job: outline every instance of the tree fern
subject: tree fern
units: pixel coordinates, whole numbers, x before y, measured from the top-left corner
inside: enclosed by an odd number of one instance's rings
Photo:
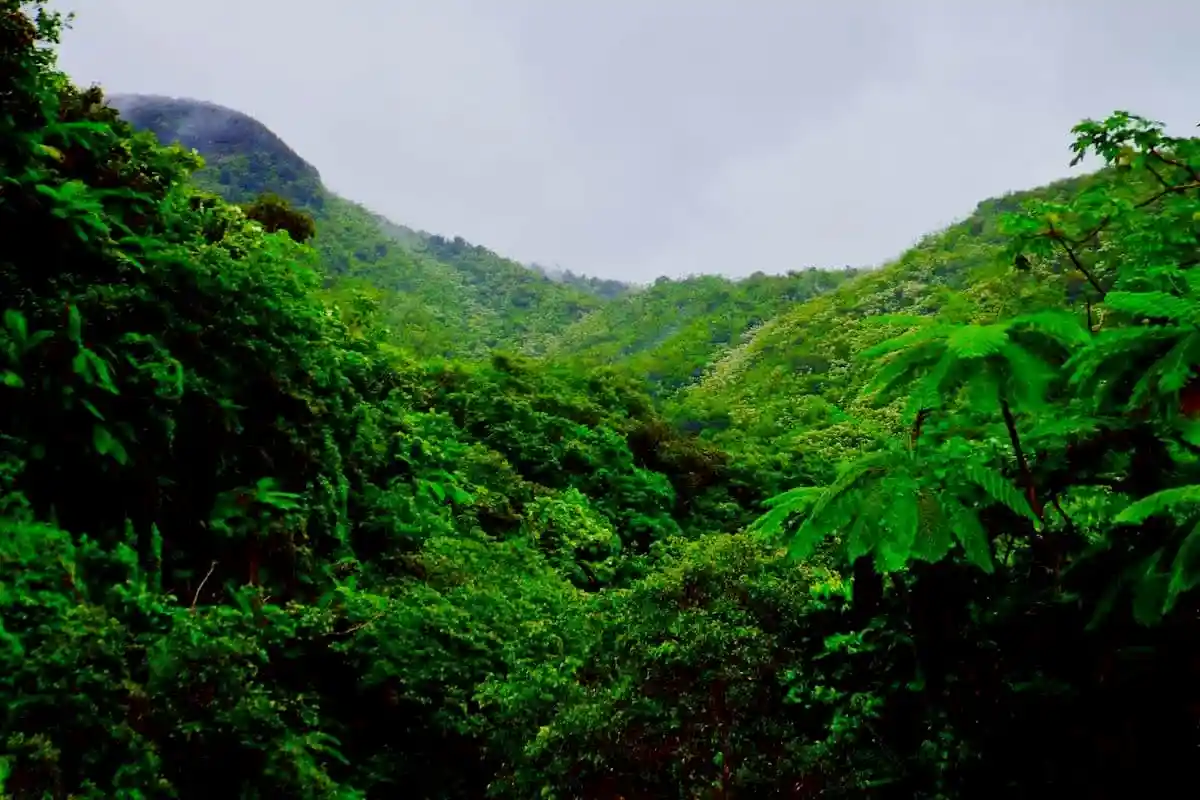
[[[1066,366],[1071,372],[1070,382],[1081,395],[1092,397],[1095,409],[1112,406],[1127,412],[1154,403],[1175,404],[1180,393],[1192,379],[1200,362],[1200,328],[1188,323],[1181,324],[1143,325],[1104,331],[1093,344],[1077,353]]]
[[[754,523],[754,529],[765,534],[782,534],[792,516],[804,517],[792,535],[788,554],[795,559],[809,558],[821,540],[840,534],[846,558],[852,562],[862,556],[873,555],[877,569],[883,572],[897,571],[913,560],[936,561],[946,556],[957,542],[968,560],[988,572],[994,568],[989,537],[977,513],[982,509],[998,503],[1037,523],[1037,518],[1023,496],[996,470],[982,463],[972,463],[965,469],[951,463],[936,449],[928,458],[908,446],[897,443],[884,450],[867,455],[850,466],[834,483],[823,489],[803,486],[772,499],[771,510]]]
[[[863,357],[869,359],[889,358],[866,389],[880,399],[886,399],[902,387],[911,387],[910,408],[948,405],[959,388],[971,385],[997,398],[1009,398],[1032,410],[1040,409],[1047,388],[1056,375],[1049,363],[1025,347],[1024,340],[1037,340],[1065,352],[1087,342],[1087,335],[1079,321],[1072,315],[1053,312],[1041,312],[990,325],[953,325],[935,324],[899,336],[864,351]]]
[[[1192,300],[1163,291],[1109,291],[1105,298],[1105,305],[1112,310],[1130,317],[1164,320],[1185,325],[1194,325],[1200,321],[1200,307]]]

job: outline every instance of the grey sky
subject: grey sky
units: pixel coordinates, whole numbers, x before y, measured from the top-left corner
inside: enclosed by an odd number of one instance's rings
[[[516,0],[188,0],[61,0],[57,6],[81,12],[61,51],[61,65],[80,83],[100,82],[111,92],[145,92],[206,99],[249,113],[270,127],[320,170],[329,187],[403,224],[474,241],[512,257],[630,281],[705,272],[739,275],[820,266],[871,265],[893,257],[922,235],[966,214],[978,200],[1067,174],[1069,129],[1078,119],[1125,107],[1187,132],[1200,117],[1194,89],[1200,58],[1190,33],[1200,28],[1200,4],[1179,0],[1011,0],[985,3],[966,0]]]

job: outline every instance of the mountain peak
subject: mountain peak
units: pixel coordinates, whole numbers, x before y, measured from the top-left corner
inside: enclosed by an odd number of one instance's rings
[[[108,104],[137,129],[151,131],[164,143],[175,143],[199,151],[213,171],[220,186],[211,187],[233,200],[247,200],[252,198],[230,196],[241,192],[222,189],[220,185],[228,187],[229,168],[244,175],[259,176],[255,184],[236,187],[251,195],[271,190],[305,206],[319,201],[321,180],[318,169],[305,160],[264,124],[247,114],[215,103],[188,98],[143,94],[114,94],[107,98]]]

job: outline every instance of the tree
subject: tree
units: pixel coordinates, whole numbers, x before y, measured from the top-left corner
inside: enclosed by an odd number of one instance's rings
[[[263,225],[266,231],[271,233],[282,230],[288,233],[295,242],[304,243],[313,238],[316,233],[316,226],[312,217],[307,213],[295,210],[284,198],[272,193],[264,193],[252,202],[241,207],[247,218],[258,222]]]

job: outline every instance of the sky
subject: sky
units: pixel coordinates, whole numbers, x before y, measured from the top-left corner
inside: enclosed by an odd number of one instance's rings
[[[1200,29],[1200,4],[1176,0],[857,0],[841,3],[798,0],[242,0],[57,0],[56,7],[79,13],[60,50],[60,65],[80,84],[100,83],[111,93],[151,93],[213,101],[257,117],[320,170],[327,187],[404,225],[479,243],[511,258],[608,278],[647,282],[661,275],[774,273],[809,267],[874,266],[895,257],[923,236],[969,214],[979,200],[1070,175],[1069,130],[1078,120],[1124,109],[1166,122],[1173,132],[1189,136],[1200,117],[1195,91],[1200,56],[1190,32]]]

